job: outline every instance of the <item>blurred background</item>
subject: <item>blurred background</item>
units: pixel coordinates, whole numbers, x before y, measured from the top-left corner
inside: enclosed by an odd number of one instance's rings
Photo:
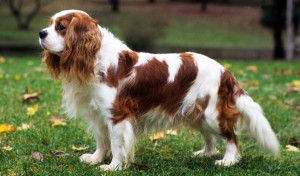
[[[238,59],[298,59],[300,55],[300,30],[299,26],[300,4],[298,0],[254,0],[250,1],[244,0],[68,0],[0,0],[0,55],[28,55],[39,56],[41,52],[38,42],[38,32],[48,25],[51,15],[65,9],[79,9],[85,11],[98,20],[100,25],[107,28],[134,50],[158,53],[192,51],[201,53],[219,59],[227,58]]]

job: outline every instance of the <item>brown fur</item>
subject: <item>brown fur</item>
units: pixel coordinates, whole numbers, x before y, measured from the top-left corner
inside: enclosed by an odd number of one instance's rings
[[[61,56],[51,54],[47,51],[44,52],[44,59],[48,66],[50,73],[56,77],[61,74],[63,74],[63,76],[68,82],[75,78],[80,82],[80,84],[84,85],[91,81],[91,79],[94,79],[94,67],[96,58],[96,54],[99,50],[101,46],[101,39],[99,31],[97,26],[97,22],[89,16],[79,13],[74,13],[58,18],[55,23],[61,22],[66,28],[65,30],[58,32],[64,37],[65,43],[65,48],[63,52],[58,54]]]
[[[239,96],[243,94],[244,94],[244,92],[240,87],[238,83],[231,73],[230,72],[226,70],[221,76],[220,87],[219,86],[217,108],[219,112],[219,116],[218,119],[222,134],[228,141],[231,141],[237,144],[237,140],[234,131],[236,127],[237,118],[240,114],[240,113],[236,106],[234,98],[235,96]]]
[[[137,118],[146,113],[150,110],[154,108],[158,107],[166,113],[174,116],[178,110],[185,96],[196,77],[198,71],[193,59],[190,55],[189,57],[182,57],[182,64],[177,74],[175,79],[173,83],[168,83],[168,66],[166,62],[161,62],[154,58],[144,65],[135,68],[136,76],[133,82],[127,84],[123,88],[119,93],[115,101],[114,106],[112,110],[114,117],[113,116],[114,123],[117,123],[128,117]],[[119,75],[118,77],[126,77],[129,71],[123,71],[123,76]],[[130,59],[135,60],[135,55],[128,55]],[[126,68],[118,68],[120,69],[127,70]],[[134,63],[134,61],[130,61],[129,63]]]

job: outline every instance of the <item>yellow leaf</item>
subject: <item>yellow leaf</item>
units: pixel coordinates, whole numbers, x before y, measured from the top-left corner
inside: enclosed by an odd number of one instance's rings
[[[32,107],[28,107],[27,110],[27,115],[31,116],[38,112],[39,108],[38,104],[36,104]]]
[[[83,151],[89,148],[87,147],[75,147],[73,144],[71,148],[71,149],[75,151]]]
[[[152,141],[165,138],[166,137],[164,132],[158,132],[154,134],[150,136],[149,135],[149,139]]]
[[[11,149],[13,148],[9,146],[5,146],[1,148],[4,150],[9,151],[13,150]]]
[[[2,56],[0,56],[0,63],[5,63],[5,58]]]
[[[28,124],[22,123],[22,125],[18,127],[17,126],[17,130],[28,130],[30,127]]]
[[[17,81],[21,80],[20,79],[20,75],[14,75],[14,79]]]
[[[227,63],[226,62],[223,66],[227,69],[229,69],[231,66],[231,64]]]
[[[291,145],[286,145],[286,151],[289,152],[300,152],[300,149],[298,147]]]
[[[246,67],[247,70],[253,72],[257,72],[258,68],[257,70],[257,66],[253,65]]]
[[[177,131],[175,130],[168,130],[167,129],[166,134],[171,135],[177,135]]]
[[[6,124],[2,124],[1,126],[0,124],[0,134],[3,133],[8,132],[15,131],[15,127],[11,126],[13,125]]]
[[[59,126],[65,126],[67,123],[64,121],[56,120],[58,121],[54,121],[52,124],[52,127]]]

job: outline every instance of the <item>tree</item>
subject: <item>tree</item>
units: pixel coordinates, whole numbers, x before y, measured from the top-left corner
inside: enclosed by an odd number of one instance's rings
[[[23,14],[23,10],[24,4],[29,5],[33,3],[24,2],[23,0],[8,0],[8,4],[11,14],[13,15],[17,22],[17,25],[18,29],[23,30],[28,30],[29,28],[29,26],[32,20],[38,13],[41,7],[41,0],[34,0],[33,7],[29,13],[27,15]]]
[[[287,60],[289,60],[293,59],[294,53],[294,47],[293,24],[292,20],[293,16],[293,0],[287,0],[286,17],[286,27],[287,41],[286,56]]]
[[[284,21],[285,13],[284,13],[286,5],[285,2],[287,1],[283,0],[274,0],[273,3],[273,17],[272,19],[274,24],[273,25],[273,30],[274,46],[273,55],[274,59],[278,60],[279,59],[284,59],[285,55],[284,53],[284,49],[282,37],[282,32],[285,26],[284,25]]]
[[[112,11],[115,12],[119,12],[119,0],[110,0],[112,7]]]

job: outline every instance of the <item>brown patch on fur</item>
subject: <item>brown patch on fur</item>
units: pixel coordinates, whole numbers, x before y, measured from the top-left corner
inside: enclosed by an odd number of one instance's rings
[[[60,53],[60,57],[45,51],[44,59],[48,66],[50,73],[56,77],[60,74],[68,81],[75,79],[79,81],[81,85],[85,85],[93,79],[94,79],[94,67],[96,59],[96,53],[100,50],[101,44],[101,39],[96,20],[84,14],[80,13],[70,13],[70,14],[57,18],[56,23],[60,22],[64,24],[66,28],[63,32],[62,30],[60,34],[64,36],[65,47],[64,51]]]
[[[124,78],[128,77],[133,69],[133,66],[137,63],[138,59],[138,55],[136,52],[132,51],[121,51],[123,52],[119,53],[119,60],[117,68],[113,67],[112,66],[108,68],[107,73],[107,75],[102,75],[104,74],[99,73],[100,77],[102,77],[101,81],[106,83],[109,87],[118,87],[119,83],[119,81],[123,79]]]
[[[133,118],[137,118],[146,113],[150,110],[158,107],[166,113],[170,115],[175,115],[182,104],[184,98],[190,87],[194,81],[197,75],[198,70],[193,60],[192,56],[188,57],[182,57],[182,64],[175,78],[174,82],[168,83],[168,79],[169,75],[168,70],[168,65],[165,61],[161,62],[154,58],[144,65],[134,68],[136,75],[135,79],[132,82],[121,86],[124,86],[117,96],[112,110],[114,123],[117,123],[129,117]],[[127,75],[128,71],[124,71],[122,75]]]
[[[234,97],[244,94],[244,92],[240,87],[238,83],[231,73],[229,71],[225,70],[225,71],[221,76],[220,85],[218,93],[218,97],[217,108],[219,115],[218,119],[222,134],[228,141],[232,141],[237,144],[237,140],[234,131],[236,127],[237,118],[240,114],[240,113],[236,106],[235,102]]]
[[[69,26],[73,17],[73,14],[67,14],[67,15],[60,17],[58,17],[55,21],[55,28],[56,32],[62,36],[63,37],[64,37],[67,31],[67,29]],[[58,30],[57,27],[57,25],[60,23],[66,28],[62,30]]]

